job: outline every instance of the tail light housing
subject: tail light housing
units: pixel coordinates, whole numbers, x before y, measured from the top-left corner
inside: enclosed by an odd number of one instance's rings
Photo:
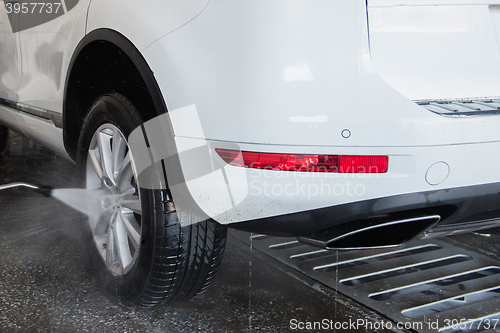
[[[292,154],[270,153],[243,151],[216,148],[216,151],[223,160],[230,165],[249,168],[285,171],[312,172],[357,173],[386,173],[388,170],[388,156],[378,155],[327,155],[305,154]]]

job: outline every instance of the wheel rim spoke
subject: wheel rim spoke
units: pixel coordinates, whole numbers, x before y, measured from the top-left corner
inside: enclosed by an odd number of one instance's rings
[[[123,195],[121,199],[121,206],[130,210],[140,215],[142,215],[141,205],[141,201],[140,201],[138,196],[130,194],[126,194],[128,195]]]
[[[134,188],[131,184],[131,180],[134,175],[134,171],[132,165],[131,155],[129,151],[123,160],[122,163],[120,170],[118,172],[116,179],[116,183],[118,188],[122,193]]]
[[[115,250],[115,240],[114,227],[111,226],[108,231],[108,239],[106,249],[106,265],[108,269],[112,271],[114,266],[115,266],[116,261]]]
[[[124,161],[124,157],[127,146],[124,138],[122,137],[120,132],[116,128],[113,132],[112,155],[113,179],[117,180],[118,176],[120,173]],[[130,162],[130,157],[129,160]]]
[[[127,234],[134,249],[136,252],[139,248],[140,240],[140,226],[135,219],[134,215],[121,212],[120,214],[120,218],[122,222]]]
[[[109,216],[101,215],[95,222],[91,224],[92,231],[94,236],[101,236],[106,234],[106,230],[108,226],[112,223],[115,218],[114,216]]]
[[[90,163],[89,163],[99,178],[100,179],[102,179],[103,175],[103,170],[102,172],[101,164],[95,150],[89,150],[88,158]]]
[[[111,143],[111,135],[104,132],[100,132],[97,137],[98,147],[100,155],[101,168],[103,172],[103,176],[107,177],[113,181],[114,180],[112,167],[113,163],[113,157]]]
[[[116,220],[114,229],[116,244],[115,243],[120,265],[121,264],[121,268],[128,266],[132,261],[131,251],[129,245],[127,233],[120,215],[119,214]]]

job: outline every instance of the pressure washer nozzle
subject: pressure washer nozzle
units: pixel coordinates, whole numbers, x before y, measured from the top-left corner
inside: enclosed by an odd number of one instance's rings
[[[34,189],[34,191],[43,195],[47,197],[50,197],[53,189],[51,186],[42,185],[38,185],[38,187]]]

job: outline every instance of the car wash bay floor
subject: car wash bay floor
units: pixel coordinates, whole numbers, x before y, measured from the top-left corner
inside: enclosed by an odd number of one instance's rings
[[[393,329],[375,330],[382,332],[399,332],[389,314],[380,312],[336,291],[334,285],[322,282],[313,275],[299,271],[282,261],[276,260],[257,247],[250,247],[242,234],[231,232],[222,265],[217,277],[207,291],[190,300],[170,306],[151,309],[128,309],[114,302],[98,286],[85,253],[85,244],[80,240],[78,222],[71,209],[51,198],[45,198],[27,189],[20,188],[0,191],[0,332],[68,332],[72,331],[117,332],[247,332],[264,331],[273,332],[312,331],[317,332],[322,330],[293,330],[299,325],[326,320],[330,323],[348,323],[362,319],[370,323],[391,322]],[[30,141],[12,133],[8,148],[0,156],[0,184],[23,181],[60,187],[74,187],[74,166]],[[472,234],[449,238],[448,243],[463,244],[464,250],[475,251],[493,261],[500,252],[500,236],[494,235],[490,237]],[[374,332],[374,328],[352,327],[347,329],[337,329],[338,332]]]

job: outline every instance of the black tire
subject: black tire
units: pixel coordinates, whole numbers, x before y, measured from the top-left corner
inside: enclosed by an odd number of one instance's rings
[[[6,149],[8,142],[9,130],[8,128],[1,125],[0,126],[0,153],[1,153]]]
[[[112,263],[109,269],[101,252],[106,251],[106,258],[113,257],[111,249],[104,247],[98,248],[99,239],[94,235],[88,222],[85,227],[84,233],[88,246],[91,261],[101,285],[124,305],[131,306],[153,306],[183,300],[194,296],[208,287],[215,275],[221,262],[226,242],[227,228],[210,219],[188,226],[181,226],[176,213],[174,204],[167,190],[138,189],[135,184],[136,194],[140,199],[141,215],[133,213],[140,226],[140,246],[138,251],[133,251],[134,258],[125,272],[122,265],[122,274],[116,273]],[[123,133],[125,138],[138,126],[143,123],[138,111],[130,101],[122,95],[114,93],[101,96],[92,106],[84,122],[78,145],[77,159],[78,173],[83,185],[86,181],[87,158],[92,138],[99,128],[113,125]],[[108,227],[108,235],[112,231]]]

